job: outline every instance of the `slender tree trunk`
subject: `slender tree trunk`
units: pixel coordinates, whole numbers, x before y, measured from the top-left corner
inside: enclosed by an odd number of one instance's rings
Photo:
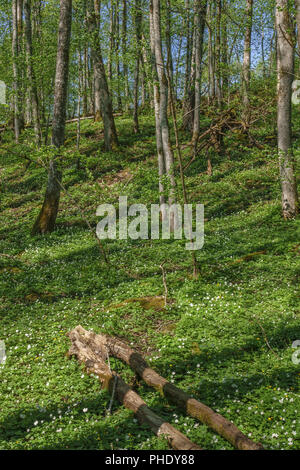
[[[91,48],[92,58],[94,65],[96,75],[98,79],[96,83],[98,83],[100,87],[101,105],[101,109],[104,128],[104,142],[106,151],[111,151],[114,146],[118,145],[118,141],[114,118],[113,113],[111,97],[109,91],[102,55],[96,18],[93,1],[92,3],[91,1],[88,13],[88,29],[91,36],[91,41],[92,43]]]
[[[158,160],[159,186],[159,195],[160,203],[162,206],[165,202],[163,178],[165,171],[165,166],[164,155],[160,122],[160,95],[158,83],[158,78],[156,62],[155,51],[155,36],[153,16],[153,9],[150,3],[150,35],[151,55],[152,71],[153,93],[154,106],[155,116],[156,136],[156,140]],[[166,216],[163,214],[163,218]]]
[[[221,109],[222,105],[222,94],[221,71],[221,25],[222,9],[222,5],[221,0],[217,0],[217,6],[216,4],[217,9],[216,32],[216,55],[215,53],[216,59],[216,92],[217,96],[218,108]]]
[[[134,133],[137,134],[140,132],[139,127],[138,113],[139,101],[139,84],[140,66],[141,48],[140,50],[141,42],[141,25],[142,21],[141,6],[141,0],[135,0],[135,14],[134,12],[135,20],[135,36],[136,42],[135,61],[134,84],[134,111],[133,115],[134,125]]]
[[[213,45],[213,41],[212,18],[212,9],[210,1],[209,0],[208,7],[207,16],[209,24],[208,27],[208,71],[209,93],[209,102],[210,106],[214,101],[215,97],[215,75],[214,66]]]
[[[121,81],[120,74],[120,16],[119,5],[119,1],[117,2],[116,13],[116,59],[117,81],[117,110],[122,113],[121,85],[120,82]]]
[[[31,101],[31,105],[34,127],[35,134],[37,145],[40,146],[42,134],[41,132],[38,97],[34,71],[32,63],[32,40],[31,17],[31,0],[24,0],[25,24],[26,51],[27,65],[27,75],[29,86],[29,94]]]
[[[18,0],[12,0],[12,47],[13,69],[13,88],[14,94],[13,98],[14,120],[14,126],[15,140],[18,144],[21,131],[21,110],[20,95],[19,58],[19,45],[18,22]]]
[[[101,89],[99,75],[98,77],[96,63],[97,62],[93,61],[94,83],[94,95],[95,121],[98,122],[101,120]],[[98,32],[100,31],[100,12],[101,4],[99,0],[94,0],[95,19]]]
[[[186,100],[188,95],[190,84],[191,61],[191,47],[190,14],[190,0],[185,0],[185,7],[186,15],[185,19],[186,37],[186,49],[185,68],[185,72],[184,93],[184,100]]]
[[[196,33],[195,24],[196,20],[195,3],[193,6],[193,19],[194,17],[193,27],[191,28],[189,16],[187,20],[189,26],[188,29],[188,33],[190,36],[190,29],[192,29],[191,39],[191,43],[187,52],[189,54],[189,58],[187,60],[186,67],[185,90],[183,110],[184,112],[183,123],[182,128],[191,132],[193,131],[194,108],[195,106],[195,83],[196,67],[195,63],[196,59]],[[186,4],[186,6],[190,7],[189,0]]]
[[[170,0],[166,0],[166,31],[165,35],[166,37],[167,59],[167,73],[170,78],[170,82],[172,87],[175,99],[176,99],[177,95],[177,91],[174,87],[174,76],[173,63],[172,44],[171,37],[172,39],[171,22],[171,7]],[[168,95],[169,103],[168,107],[171,109],[171,103],[170,92]]]
[[[58,38],[55,85],[54,108],[52,127],[52,145],[58,149],[64,145],[67,102],[68,79],[69,73],[69,57],[72,15],[72,0],[60,0],[60,14]],[[32,234],[51,232],[54,228],[59,205],[61,185],[61,172],[58,167],[57,158],[50,161],[47,187],[44,202],[41,210],[32,230]]]
[[[196,144],[199,136],[200,128],[200,114],[201,92],[201,82],[202,66],[203,44],[203,40],[205,24],[206,13],[207,7],[207,0],[195,0],[195,25],[196,45],[195,68],[195,92],[194,115],[193,135],[192,142]]]
[[[284,218],[289,219],[295,217],[299,210],[299,204],[292,151],[291,114],[291,98],[294,67],[294,52],[292,26],[290,16],[288,0],[276,0],[276,7],[277,50],[278,88],[278,113],[277,117],[278,133],[278,148],[279,156],[280,176],[282,192],[282,210]]]
[[[227,18],[224,14],[221,20],[221,39],[222,43],[221,47],[222,59],[222,86],[223,94],[225,97],[225,94],[230,91],[229,90],[229,69],[228,44],[227,22]],[[223,0],[223,7],[227,8],[226,0]],[[228,97],[229,97],[229,93],[228,93]]]
[[[247,22],[244,43],[244,57],[243,62],[242,81],[243,103],[243,116],[246,126],[249,126],[250,114],[250,99],[249,94],[250,90],[251,68],[251,45],[252,29],[253,7],[253,0],[247,0],[246,11],[246,18]]]
[[[161,9],[160,0],[151,0],[150,5],[150,11],[153,16],[153,26],[155,49],[155,55],[158,79],[159,79],[160,99],[160,108],[159,112],[161,133],[165,164],[166,174],[170,182],[169,197],[169,206],[175,202],[175,188],[174,165],[174,158],[170,140],[167,107],[168,109],[168,83],[165,71],[164,61],[162,51],[161,26]]]
[[[295,0],[296,14],[297,35],[298,56],[299,64],[299,70],[300,68],[300,0]],[[300,70],[298,72],[300,75]]]
[[[128,112],[129,108],[129,88],[128,75],[127,54],[127,0],[123,0],[123,4],[122,33],[122,46],[123,74],[124,78],[125,96],[125,111]]]

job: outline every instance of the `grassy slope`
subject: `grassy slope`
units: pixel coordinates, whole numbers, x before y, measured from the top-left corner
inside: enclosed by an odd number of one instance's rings
[[[187,184],[192,201],[206,204],[205,246],[197,255],[202,270],[198,281],[191,279],[190,259],[181,241],[105,241],[112,265],[109,269],[104,264],[94,239],[88,232],[78,212],[78,204],[94,224],[96,208],[101,202],[117,202],[119,194],[127,194],[130,202],[157,202],[157,176],[153,122],[145,116],[142,121],[142,136],[133,136],[131,120],[125,118],[117,120],[122,149],[114,154],[104,154],[101,149],[101,125],[84,122],[83,127],[81,169],[77,172],[75,165],[77,158],[74,152],[75,125],[68,128],[64,183],[77,203],[63,194],[56,232],[44,237],[30,238],[29,233],[41,203],[46,176],[43,169],[33,165],[25,172],[26,161],[4,149],[24,155],[24,149],[15,147],[8,139],[1,149],[1,208],[0,251],[12,257],[0,257],[1,286],[0,339],[6,340],[7,362],[0,370],[0,449],[82,448],[87,449],[166,449],[166,444],[136,422],[132,414],[115,402],[111,417],[104,416],[110,399],[94,378],[85,375],[76,361],[64,358],[70,344],[64,333],[77,325],[123,337],[148,356],[155,369],[194,396],[235,422],[243,431],[269,448],[300,448],[296,437],[299,366],[292,364],[292,342],[300,338],[299,315],[299,220],[284,223],[280,216],[280,192],[276,157],[272,148],[261,151],[241,147],[236,136],[228,141],[229,158],[213,158],[214,174],[209,178],[205,173],[205,163],[199,158],[187,172]],[[159,397],[156,393],[141,383],[138,389],[149,405],[205,449],[231,449],[227,442]],[[164,261],[171,304],[164,310],[149,308],[149,303],[124,300],[164,294],[159,265]],[[133,380],[133,373],[120,362],[112,361],[114,369],[122,373],[129,382]],[[244,257],[261,250],[265,254]],[[265,333],[272,350],[266,344]]]

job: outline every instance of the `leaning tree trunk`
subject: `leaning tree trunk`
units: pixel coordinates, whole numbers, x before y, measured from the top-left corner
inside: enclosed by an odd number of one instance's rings
[[[243,63],[242,80],[243,102],[243,118],[247,127],[249,126],[250,114],[250,101],[249,94],[250,90],[251,66],[251,44],[252,28],[253,6],[253,0],[247,0],[246,13],[246,17],[247,23],[244,42],[244,54]]]
[[[289,11],[289,4],[288,0],[277,0],[276,5],[277,52],[278,95],[277,126],[278,124],[278,147],[281,185],[282,191],[282,210],[284,218],[289,219],[295,217],[299,210],[299,204],[292,151],[291,114],[291,100],[294,65],[294,52],[292,30],[292,26]]]
[[[54,103],[54,108],[52,126],[52,145],[58,149],[64,145],[68,82],[69,70],[69,57],[72,15],[72,0],[60,0],[60,14],[57,53]],[[56,157],[50,163],[49,167],[48,180],[44,202],[41,210],[32,230],[32,234],[51,232],[54,228],[59,205],[61,185],[61,172],[58,167]]]

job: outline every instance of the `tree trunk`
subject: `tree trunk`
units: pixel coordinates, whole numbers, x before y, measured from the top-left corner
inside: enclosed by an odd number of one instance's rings
[[[299,210],[299,204],[292,151],[291,112],[291,101],[292,87],[294,68],[294,53],[292,27],[290,17],[288,0],[277,0],[276,5],[277,52],[278,95],[277,125],[278,127],[278,147],[281,185],[282,191],[282,211],[285,219],[289,219],[295,217]]]
[[[262,450],[263,446],[252,441],[246,436],[231,422],[204,404],[191,397],[185,392],[169,382],[152,369],[149,366],[142,356],[125,344],[116,338],[87,331],[79,325],[67,335],[76,346],[75,355],[77,354],[78,345],[87,346],[96,354],[100,352],[105,357],[112,356],[121,360],[130,366],[144,381],[173,403],[186,411],[186,413],[202,422],[227,440],[236,448],[242,450]]]
[[[215,97],[215,72],[214,65],[213,44],[213,40],[212,19],[213,15],[212,12],[212,8],[210,3],[209,1],[208,6],[207,17],[209,22],[208,29],[208,68],[209,96],[209,102],[210,106],[214,101]]]
[[[72,0],[60,0],[60,14],[57,53],[54,103],[54,109],[52,127],[52,145],[58,149],[64,145],[67,98],[69,67],[69,57],[72,14]],[[42,233],[43,234],[52,231],[55,225],[59,204],[61,185],[61,172],[58,167],[56,159],[53,159],[50,163],[48,177],[48,181],[43,206],[32,230],[32,234]]]
[[[101,91],[100,80],[98,75],[95,61],[93,61],[94,83],[94,99],[95,97],[94,107],[95,121],[98,122],[101,120]],[[100,10],[101,6],[99,0],[94,0],[95,19],[98,32],[100,31]]]
[[[159,186],[159,197],[161,205],[165,203],[164,187],[163,182],[163,177],[165,173],[165,165],[161,131],[160,120],[160,95],[158,83],[158,77],[156,64],[155,49],[155,36],[153,18],[153,13],[151,8],[150,11],[150,38],[151,52],[152,72],[153,92],[155,119],[156,137],[156,141],[158,160]]]
[[[32,63],[32,40],[31,17],[31,0],[24,0],[25,24],[26,51],[27,67],[27,75],[29,86],[29,94],[31,101],[31,105],[34,127],[36,141],[38,146],[40,146],[42,138],[39,111],[39,107],[37,90],[34,71]]]
[[[114,147],[118,145],[118,141],[114,118],[113,113],[111,97],[109,91],[102,54],[99,37],[99,32],[97,28],[97,21],[93,2],[90,2],[90,7],[88,13],[88,29],[91,36],[91,43],[92,41],[91,50],[95,73],[98,80],[94,83],[99,85],[100,89],[101,103],[101,109],[104,128],[104,142],[106,151],[111,151]]]
[[[12,48],[13,70],[13,93],[14,91],[13,99],[14,121],[14,126],[15,140],[18,144],[21,131],[22,124],[21,115],[20,90],[20,78],[19,73],[20,69],[19,58],[19,43],[20,39],[18,25],[18,12],[19,0],[12,0]]]
[[[297,35],[298,56],[298,60],[300,61],[300,0],[295,0],[296,14]],[[299,68],[300,70],[300,65]]]
[[[175,201],[175,188],[174,165],[174,159],[169,134],[169,128],[167,111],[168,105],[168,83],[165,71],[164,61],[162,51],[161,26],[161,11],[160,0],[151,0],[150,5],[150,14],[153,18],[153,28],[156,66],[159,83],[159,90],[160,94],[159,119],[164,157],[166,174],[170,182],[169,197],[169,205],[172,205]]]
[[[141,43],[141,25],[142,21],[141,6],[141,0],[135,0],[135,11],[134,15],[135,19],[135,37],[136,41],[135,56],[135,60],[134,83],[134,111],[133,115],[134,125],[134,133],[137,134],[140,132],[139,125],[138,113],[139,101],[139,81],[140,69],[141,47],[140,49]]]
[[[253,0],[247,0],[246,11],[246,19],[247,23],[246,28],[244,43],[244,55],[243,62],[242,81],[243,103],[243,118],[247,127],[249,126],[250,114],[250,99],[249,94],[250,90],[251,68],[251,45],[252,29],[253,7]]]
[[[122,46],[123,74],[124,78],[125,98],[125,111],[128,112],[129,108],[129,88],[128,75],[127,54],[127,0],[123,0],[122,31]]]
[[[69,357],[75,356],[85,367],[88,373],[97,375],[104,388],[108,390],[112,395],[112,399],[116,396],[120,402],[128,409],[134,412],[141,423],[147,424],[156,435],[165,437],[174,450],[201,450],[201,448],[192,442],[183,434],[161,418],[148,407],[144,400],[126,384],[120,376],[111,370],[109,366],[105,362],[108,357],[106,347],[98,346],[96,352],[90,345],[86,344],[84,335],[85,331],[81,328],[77,327],[68,334],[71,341],[72,345],[68,353]]]
[[[196,144],[199,136],[200,128],[200,114],[201,92],[201,84],[202,64],[203,44],[203,40],[205,24],[206,13],[207,7],[207,0],[195,0],[195,25],[196,45],[195,68],[195,93],[194,112],[194,116],[193,135],[192,140],[193,144]]]

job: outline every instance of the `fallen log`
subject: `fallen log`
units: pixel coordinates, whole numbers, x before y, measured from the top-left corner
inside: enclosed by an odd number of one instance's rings
[[[150,386],[156,389],[164,396],[178,406],[185,410],[187,414],[197,419],[212,429],[232,444],[236,448],[240,450],[262,450],[263,446],[259,443],[255,443],[245,435],[232,423],[221,415],[215,412],[211,408],[191,397],[185,392],[170,383],[153,370],[149,366],[142,356],[133,350],[124,343],[115,338],[90,332],[78,325],[71,333],[80,337],[82,342],[90,346],[95,352],[106,350],[109,355],[120,359],[127,364]]]
[[[176,450],[202,450],[199,446],[190,441],[186,436],[162,419],[147,406],[144,400],[126,384],[120,376],[111,370],[105,361],[108,357],[106,348],[97,345],[97,352],[93,351],[89,344],[84,341],[81,333],[81,329],[76,328],[67,334],[72,342],[72,345],[68,353],[69,357],[74,356],[85,365],[87,372],[97,375],[104,388],[106,388],[112,395],[112,399],[116,396],[123,405],[134,412],[141,423],[147,424],[156,435],[166,438],[171,447]]]

